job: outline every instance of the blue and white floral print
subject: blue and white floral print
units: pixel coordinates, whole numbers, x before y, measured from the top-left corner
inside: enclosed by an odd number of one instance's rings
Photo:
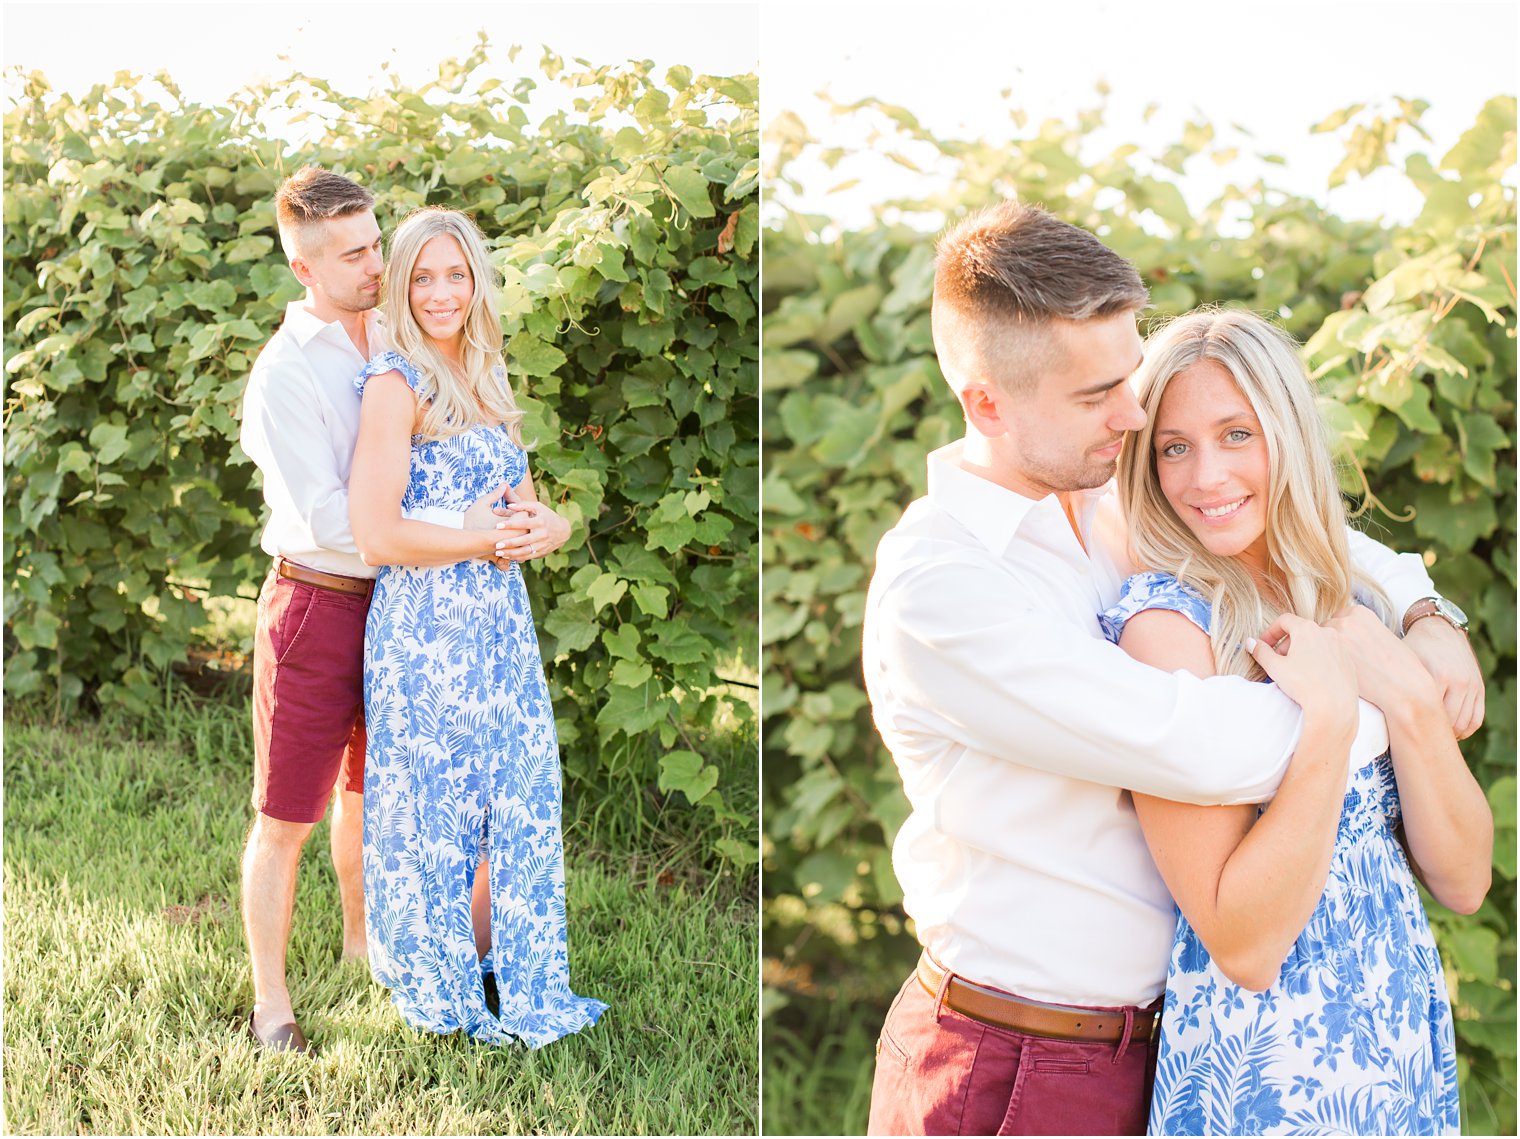
[[[1185,917],[1180,915],[1170,964],[1149,1132],[1158,1135],[1421,1135],[1458,1133],[1458,1090],[1453,1025],[1442,967],[1408,862],[1395,834],[1401,815],[1393,769],[1387,752],[1350,773],[1326,889],[1271,989],[1259,994],[1240,988],[1219,971]],[[1116,643],[1128,618],[1150,607],[1181,611],[1207,632],[1211,606],[1198,592],[1163,573],[1142,573],[1125,581],[1120,602],[1099,618],[1107,636]]]
[[[1098,616],[1099,624],[1106,638],[1117,645],[1127,620],[1146,609],[1165,609],[1180,612],[1207,634],[1211,626],[1211,605],[1198,591],[1168,574],[1153,572],[1145,572],[1128,577],[1122,585],[1120,599],[1116,604]]]
[[[595,1022],[606,1006],[569,989],[561,826],[561,784],[557,740],[533,619],[519,567],[504,573],[482,559],[435,567],[384,566],[379,572],[366,626],[364,677],[368,741],[365,776],[363,869],[370,968],[410,1025],[442,1034],[459,1030],[494,1044],[517,1038],[535,1048]],[[518,484],[527,473],[527,457],[504,428],[492,426],[429,442],[414,437],[403,508],[431,506],[461,511],[506,479]],[[484,966],[477,958],[469,907],[473,880],[482,853],[489,857],[492,949]],[[355,383],[361,393],[368,378],[396,369],[416,391],[421,379],[411,363],[393,352],[373,358]],[[500,1016],[486,1007],[481,977],[495,969]]]

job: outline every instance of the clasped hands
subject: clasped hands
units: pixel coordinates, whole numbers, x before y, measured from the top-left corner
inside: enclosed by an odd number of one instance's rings
[[[514,564],[545,556],[563,546],[571,534],[571,524],[546,504],[523,496],[507,482],[478,499],[465,511],[464,526],[468,529],[493,529],[499,532],[495,554],[489,558],[500,569],[504,570]]]
[[[1469,738],[1482,724],[1485,712],[1484,682],[1466,635],[1436,616],[1418,619],[1401,640],[1367,607],[1354,604],[1334,616],[1323,628],[1336,634],[1340,648],[1355,671],[1360,696],[1381,708],[1426,694],[1442,704],[1457,740]],[[1282,617],[1263,633],[1260,640],[1283,655],[1289,650],[1290,638]],[[1290,616],[1286,624],[1313,625]]]

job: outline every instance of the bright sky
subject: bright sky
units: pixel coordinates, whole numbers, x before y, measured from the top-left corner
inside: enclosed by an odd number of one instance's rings
[[[491,38],[491,60],[502,67],[502,77],[537,73],[540,43],[568,58],[579,56],[596,65],[648,58],[661,67],[682,63],[699,73],[726,75],[754,72],[758,64],[756,6],[752,3],[425,4],[309,3],[296,5],[229,3],[6,3],[3,18],[6,91],[12,91],[11,67],[43,71],[54,90],[81,93],[125,68],[147,76],[166,68],[190,101],[217,103],[242,86],[259,78],[280,79],[294,71],[329,81],[338,90],[359,96],[388,83],[388,74],[397,74],[410,87],[434,78],[440,60],[469,54],[481,29]],[[506,63],[506,48],[517,42],[525,47],[514,68]]]
[[[763,126],[784,110],[793,110],[827,143],[867,149],[863,131],[842,126],[813,94],[825,88],[842,104],[868,96],[905,106],[939,137],[1012,139],[1011,108],[1027,110],[1031,129],[1048,116],[1072,122],[1077,111],[1098,105],[1097,82],[1110,84],[1105,134],[1093,153],[1105,153],[1123,142],[1168,144],[1180,140],[1182,123],[1201,115],[1243,150],[1281,154],[1287,166],[1246,165],[1217,171],[1208,161],[1190,163],[1182,189],[1190,204],[1200,206],[1231,181],[1250,181],[1265,169],[1270,183],[1325,201],[1329,174],[1343,154],[1332,135],[1308,135],[1310,126],[1355,101],[1392,106],[1393,95],[1430,102],[1423,124],[1435,141],[1410,140],[1436,160],[1450,148],[1488,98],[1520,89],[1520,6],[1511,2],[1369,3],[1323,0],[1310,4],[1263,0],[1251,3],[1093,0],[992,4],[765,5],[762,20]],[[833,169],[810,170],[800,208],[830,214],[847,225],[864,223],[875,200],[919,193],[913,175],[876,154],[862,153]],[[1412,218],[1420,203],[1398,178],[1375,177],[1337,189],[1327,203],[1345,216]],[[830,196],[827,189],[854,176],[862,185]],[[1148,126],[1141,115],[1151,102],[1160,106]],[[1229,131],[1232,122],[1251,132],[1253,140]]]
[[[355,95],[387,82],[384,62],[410,86],[433,78],[440,59],[468,54],[480,29],[490,36],[500,77],[537,73],[537,44],[598,64],[645,57],[716,74],[761,71],[763,123],[785,108],[800,113],[817,135],[864,152],[832,171],[813,170],[801,207],[863,222],[876,199],[918,193],[912,175],[868,150],[861,128],[841,126],[813,94],[826,87],[841,103],[872,95],[907,107],[940,136],[1011,138],[1010,109],[1067,119],[1097,103],[1096,83],[1109,83],[1107,133],[1091,140],[1096,152],[1126,141],[1168,143],[1180,138],[1182,122],[1201,115],[1240,150],[1283,154],[1286,167],[1190,165],[1183,193],[1198,206],[1230,181],[1247,181],[1264,170],[1272,183],[1326,200],[1326,178],[1342,153],[1334,137],[1308,135],[1309,126],[1352,101],[1388,105],[1395,94],[1431,103],[1423,122],[1435,141],[1408,140],[1438,159],[1490,97],[1520,90],[1520,5],[1513,0],[1423,2],[1154,0],[1142,5],[1116,0],[912,4],[769,0],[759,3],[362,4],[331,1],[295,5],[227,3],[7,3],[3,15],[3,59],[9,93],[14,67],[43,70],[55,89],[80,92],[126,68],[147,75],[166,67],[190,100],[216,102],[250,81],[301,71]],[[1396,177],[1351,182],[1327,198],[1333,209],[1356,216],[1412,217],[1419,204]],[[862,180],[855,189],[830,196],[825,191],[852,176]],[[547,84],[538,92],[546,109],[563,97]],[[527,46],[514,68],[504,57],[513,42]],[[1160,106],[1148,125],[1141,114],[1151,102]]]

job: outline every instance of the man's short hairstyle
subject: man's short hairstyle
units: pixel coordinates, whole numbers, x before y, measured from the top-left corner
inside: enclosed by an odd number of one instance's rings
[[[935,346],[947,378],[955,388],[975,379],[992,380],[1015,394],[1032,391],[1041,373],[1059,363],[1061,350],[1052,322],[1078,322],[1136,311],[1148,303],[1148,293],[1134,266],[1085,230],[1059,220],[1041,208],[1007,201],[965,218],[945,232],[937,243],[932,314]]]
[[[286,179],[277,190],[275,200],[278,225],[282,247],[289,260],[318,257],[322,251],[324,222],[373,209],[375,199],[368,190],[343,176],[314,166],[305,166]]]

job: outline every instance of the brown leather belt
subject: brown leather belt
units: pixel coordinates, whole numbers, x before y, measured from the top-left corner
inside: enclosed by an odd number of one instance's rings
[[[1022,1033],[1059,1039],[1119,1043],[1124,1039],[1126,1031],[1125,1009],[1090,1010],[1033,1002],[975,984],[951,974],[943,1004],[954,1010],[981,1022]],[[1130,1018],[1132,1039],[1150,1041],[1158,1036],[1161,1014],[1159,1004],[1153,1009],[1135,1008]],[[930,995],[937,996],[946,974],[926,953],[921,956],[916,972],[919,982]]]
[[[369,594],[373,587],[373,579],[359,578],[335,574],[317,570],[291,562],[283,558],[276,558],[276,572],[278,576],[319,588],[352,595],[364,596]]]

